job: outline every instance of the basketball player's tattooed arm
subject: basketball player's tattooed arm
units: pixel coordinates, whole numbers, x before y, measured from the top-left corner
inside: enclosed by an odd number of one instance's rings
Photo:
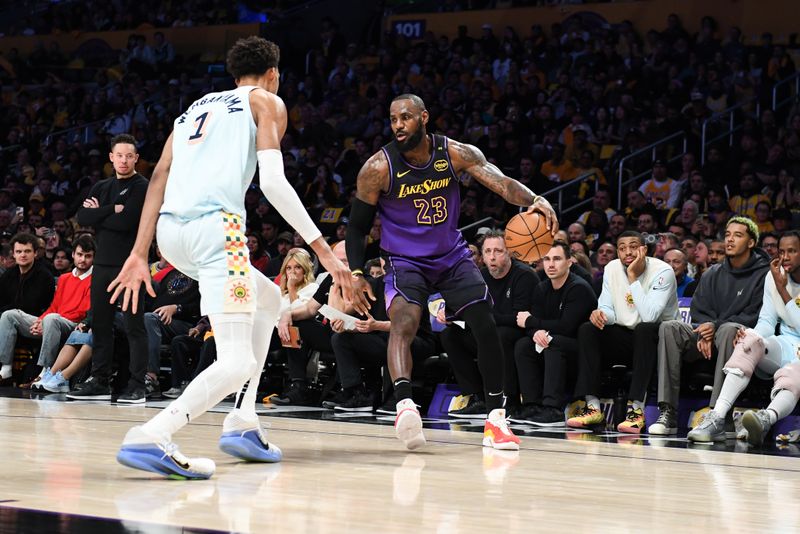
[[[366,281],[361,270],[365,261],[366,239],[372,225],[381,193],[388,189],[389,179],[389,166],[384,154],[381,150],[370,157],[360,170],[357,179],[357,187],[356,198],[352,204],[349,221],[346,233],[346,251],[349,265],[354,275],[354,294],[353,306],[360,314],[366,314],[370,306],[369,298],[375,300],[370,284]]]
[[[124,312],[130,306],[133,313],[137,313],[138,307],[139,288],[144,284],[149,294],[155,298],[155,292],[152,286],[149,268],[147,262],[147,258],[151,242],[154,236],[160,210],[164,200],[164,195],[172,160],[172,150],[173,134],[169,135],[149,183],[142,211],[135,243],[129,256],[117,277],[110,284],[106,290],[112,292],[111,303],[116,302],[119,296],[123,296],[122,308]]]
[[[537,196],[527,187],[513,178],[508,177],[495,165],[489,162],[481,151],[474,146],[468,144],[450,140],[448,149],[450,157],[456,172],[466,172],[486,187],[514,205],[528,207],[528,211],[536,211],[544,215],[548,228],[554,236],[558,229],[558,222],[555,212],[549,202],[541,196]]]

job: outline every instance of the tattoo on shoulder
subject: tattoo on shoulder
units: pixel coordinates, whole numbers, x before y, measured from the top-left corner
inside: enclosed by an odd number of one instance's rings
[[[388,188],[388,163],[383,152],[379,151],[368,159],[359,172],[357,179],[357,194],[363,201],[370,197],[375,197]]]
[[[451,145],[456,153],[457,159],[461,160],[465,165],[466,168],[474,165],[480,165],[486,163],[486,159],[483,153],[476,147],[472,145],[453,141],[451,141]]]

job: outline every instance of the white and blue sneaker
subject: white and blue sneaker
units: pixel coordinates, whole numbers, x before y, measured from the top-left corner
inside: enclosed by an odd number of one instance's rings
[[[169,478],[182,480],[189,479],[209,479],[215,471],[215,464],[212,459],[200,458],[188,458],[180,453],[176,444],[167,440],[163,440],[146,433],[141,426],[135,426],[129,430],[117,455],[117,461],[125,466],[155,473]]]
[[[69,381],[63,377],[61,371],[58,371],[48,379],[43,379],[40,384],[42,389],[52,393],[68,393],[70,389]]]
[[[219,443],[219,449],[232,456],[251,462],[260,462],[273,463],[280,462],[282,458],[282,452],[279,447],[267,441],[265,433],[260,427],[246,430],[234,430],[222,433]]]
[[[53,377],[53,375],[50,368],[46,366],[43,370],[38,379],[33,382],[30,386],[32,390],[44,390],[44,384]]]

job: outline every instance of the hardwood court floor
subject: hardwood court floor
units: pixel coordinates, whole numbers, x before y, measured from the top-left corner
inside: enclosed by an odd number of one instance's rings
[[[263,417],[271,426],[269,437],[284,450],[284,461],[275,465],[243,464],[216,449],[223,413],[207,413],[175,436],[184,454],[209,456],[217,462],[216,476],[207,481],[171,481],[119,466],[113,457],[127,428],[153,415],[154,408],[7,398],[0,398],[3,476],[0,482],[0,532],[184,532],[207,531],[319,533],[338,532],[595,532],[796,532],[800,527],[800,464],[795,457],[734,453],[695,448],[665,448],[590,441],[578,434],[568,439],[523,437],[519,454],[483,449],[477,432],[426,429],[428,445],[419,452],[408,453],[394,437],[392,426],[281,417]],[[39,511],[57,512],[52,521],[27,524],[28,518],[42,516]],[[115,519],[91,530],[84,516]]]

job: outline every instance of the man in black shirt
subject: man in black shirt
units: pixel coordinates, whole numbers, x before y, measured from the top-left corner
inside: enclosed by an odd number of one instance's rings
[[[0,361],[0,386],[10,384],[12,379],[13,361],[12,363],[16,329],[14,323],[20,312],[37,317],[43,313],[52,300],[55,287],[53,277],[42,261],[34,259],[40,243],[33,234],[19,233],[12,238],[11,245],[16,266],[8,269],[0,277],[0,328],[0,336],[6,345],[0,352],[9,361]]]
[[[588,320],[590,313],[597,307],[597,299],[591,286],[583,279],[570,271],[570,248],[564,241],[557,241],[543,258],[544,271],[549,280],[540,282],[535,289],[531,301],[536,304],[530,311],[518,312],[517,324],[526,329],[526,336],[515,344],[515,355],[524,407],[512,420],[542,426],[564,426],[565,385],[567,367],[571,362],[574,366],[578,351],[577,335],[579,326]]]
[[[482,255],[485,266],[481,271],[494,304],[492,311],[503,350],[493,365],[502,365],[504,390],[507,396],[508,410],[513,412],[519,404],[519,385],[514,357],[514,345],[526,332],[516,324],[517,313],[529,310],[531,306],[531,297],[538,280],[536,273],[528,266],[511,258],[506,247],[503,232],[493,230],[486,233],[482,247]],[[441,340],[463,395],[471,396],[466,406],[448,413],[453,417],[482,419],[486,417],[486,406],[480,398],[483,391],[482,371],[476,361],[477,344],[471,332],[457,325],[450,324],[441,334]],[[438,319],[443,322],[443,312]]]
[[[114,347],[113,326],[115,306],[109,302],[108,286],[116,277],[132,249],[135,240],[148,183],[147,179],[135,171],[138,154],[134,137],[122,133],[112,139],[109,157],[115,170],[115,177],[95,183],[77,214],[78,223],[83,226],[94,226],[96,233],[97,245],[91,289],[91,308],[93,315],[93,347],[92,368],[91,377],[66,397],[77,400],[111,400],[110,380]],[[144,326],[142,308],[135,315],[129,310],[124,313],[125,326],[130,348],[130,378],[126,389],[116,400],[120,403],[143,403],[145,399],[145,375],[147,366],[148,342]],[[139,299],[143,301],[143,288]]]

